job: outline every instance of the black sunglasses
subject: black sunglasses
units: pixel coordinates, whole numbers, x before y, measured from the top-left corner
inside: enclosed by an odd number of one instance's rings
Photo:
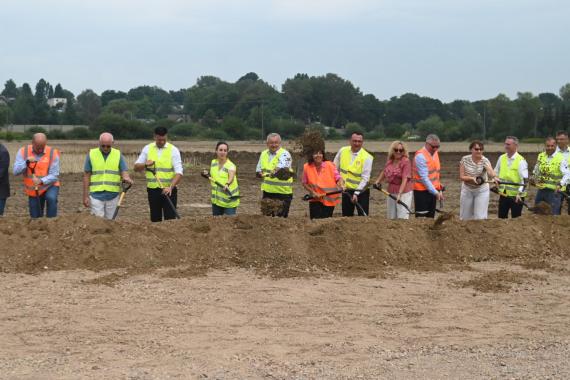
[[[394,152],[403,153],[404,151],[404,149],[394,149]]]
[[[440,147],[440,145],[433,145],[429,143],[427,144],[429,145],[433,148],[431,149],[439,149]]]

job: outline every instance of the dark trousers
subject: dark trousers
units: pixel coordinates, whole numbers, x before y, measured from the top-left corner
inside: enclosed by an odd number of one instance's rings
[[[335,206],[327,206],[320,202],[309,202],[309,209],[310,219],[319,219],[328,218],[332,217],[334,210]]]
[[[515,202],[515,197],[507,197],[501,196],[499,200],[498,211],[498,217],[504,219],[508,218],[509,210],[510,210],[512,218],[520,217],[522,214],[523,204]],[[521,199],[524,201],[524,198]]]
[[[151,222],[159,222],[163,220],[175,219],[175,211],[171,207],[168,202],[165,195],[162,194],[162,189],[158,188],[152,188],[154,189],[147,188],[149,206],[150,210],[150,214]],[[177,188],[173,188],[171,193],[170,198],[175,208],[177,204]]]
[[[277,199],[282,201],[282,211],[275,215],[274,216],[286,218],[288,217],[290,207],[293,196],[292,194],[288,194],[270,193],[263,191],[262,194],[262,198]]]
[[[359,216],[365,216],[362,212],[352,201],[352,196],[356,190],[348,190],[342,193],[342,216],[347,216],[349,217],[354,216],[354,211],[356,207]],[[370,193],[369,188],[358,195],[358,202],[366,214],[369,215],[369,203]]]
[[[414,203],[416,212],[422,211],[429,211],[424,214],[418,214],[416,213],[416,217],[424,217],[435,218],[435,212],[437,199],[435,195],[426,190],[422,191],[414,190]]]
[[[564,205],[564,202],[566,202],[568,215],[570,215],[570,198],[567,198],[570,197],[570,185],[568,185],[564,193],[569,196],[567,197],[564,197],[561,195],[562,198],[560,206],[560,212],[557,214],[562,214],[562,210]]]

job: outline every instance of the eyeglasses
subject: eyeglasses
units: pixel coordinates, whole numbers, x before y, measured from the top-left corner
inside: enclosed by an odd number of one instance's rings
[[[100,145],[101,148],[106,149],[111,148],[111,145]]]
[[[403,153],[404,151],[404,149],[394,149],[394,152],[397,153]]]
[[[483,149],[481,148],[474,147],[473,150],[478,151],[483,151]]]
[[[440,147],[440,145],[433,145],[429,143],[427,144],[430,145],[432,149],[439,149]]]

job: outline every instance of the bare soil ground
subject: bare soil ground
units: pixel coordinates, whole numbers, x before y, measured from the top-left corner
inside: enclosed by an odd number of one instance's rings
[[[62,175],[59,219],[29,221],[18,183],[12,182],[17,194],[9,200],[7,212],[0,225],[0,378],[19,379],[56,378],[139,379],[172,378],[268,378],[281,379],[412,378],[482,378],[570,378],[570,328],[570,218],[525,214],[517,220],[492,220],[466,223],[453,218],[435,226],[431,220],[386,221],[384,196],[372,192],[371,218],[341,218],[312,222],[307,219],[307,205],[300,200],[304,192],[297,186],[289,220],[259,216],[259,181],[253,176],[257,155],[238,151],[233,157],[238,166],[242,200],[237,218],[211,218],[208,183],[198,173],[210,162],[210,153],[186,153],[186,162],[193,162],[180,188],[179,209],[183,220],[149,224],[144,179],[138,176],[116,223],[91,217],[81,205],[81,173]],[[448,190],[444,209],[457,213],[459,198],[457,166],[462,153],[443,153],[443,178]],[[374,173],[381,168],[386,156],[377,154]],[[496,214],[496,199],[491,202],[490,215]]]

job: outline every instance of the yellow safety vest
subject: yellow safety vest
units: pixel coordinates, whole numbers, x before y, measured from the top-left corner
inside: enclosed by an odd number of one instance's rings
[[[519,183],[523,184],[524,180],[519,174],[518,170],[521,162],[525,161],[524,157],[517,152],[515,155],[513,163],[509,168],[508,163],[508,159],[506,153],[500,156],[499,161],[500,159],[499,181],[503,181],[510,182]],[[513,197],[519,194],[519,186],[513,185],[508,185],[501,184],[499,187],[499,191],[502,193]],[[527,195],[526,191],[522,190],[521,197],[525,197]]]
[[[537,163],[539,166],[540,176],[537,180],[537,187],[542,188],[546,188],[550,189],[555,190],[557,186],[560,186],[560,183],[563,177],[563,174],[559,167],[564,160],[564,156],[559,152],[554,154],[553,156],[548,163],[548,156],[545,152],[541,152],[538,156]],[[565,190],[565,186],[560,189]]]
[[[167,187],[171,185],[172,181],[175,176],[174,168],[172,162],[172,145],[167,143],[163,149],[159,159],[158,154],[158,148],[156,147],[156,143],[152,143],[149,147],[148,156],[148,160],[151,160],[155,162],[156,175],[160,180],[163,187]],[[152,189],[160,187],[157,181],[151,172],[146,171],[147,187]]]
[[[287,180],[281,180],[277,178],[267,176],[263,178],[263,181],[261,185],[261,190],[268,193],[287,194],[293,194],[293,179],[292,177]],[[279,157],[287,151],[281,147],[276,153],[273,159],[269,160],[269,150],[267,149],[262,152],[260,157],[261,165],[261,170],[263,174],[268,174],[273,172],[277,168]]]
[[[217,159],[213,159],[211,163],[210,172],[212,179],[211,183],[212,187],[211,192],[211,203],[224,208],[235,208],[240,204],[238,180],[237,179],[237,173],[234,177],[232,182],[228,186],[229,194],[220,186],[214,183],[217,182],[222,185],[227,184],[229,179],[229,168],[235,170],[236,168],[234,164],[228,159],[221,170]]]
[[[339,167],[340,174],[344,181],[347,189],[357,189],[362,179],[362,173],[366,159],[373,159],[372,155],[368,153],[365,149],[361,148],[353,162],[352,162],[352,152],[350,146],[342,147],[340,152]],[[362,191],[366,189],[358,189]]]
[[[106,160],[98,147],[90,150],[89,155],[92,169],[91,173],[89,189],[90,193],[103,191],[114,192],[120,192],[121,190],[120,162],[121,154],[119,150],[112,148]]]

